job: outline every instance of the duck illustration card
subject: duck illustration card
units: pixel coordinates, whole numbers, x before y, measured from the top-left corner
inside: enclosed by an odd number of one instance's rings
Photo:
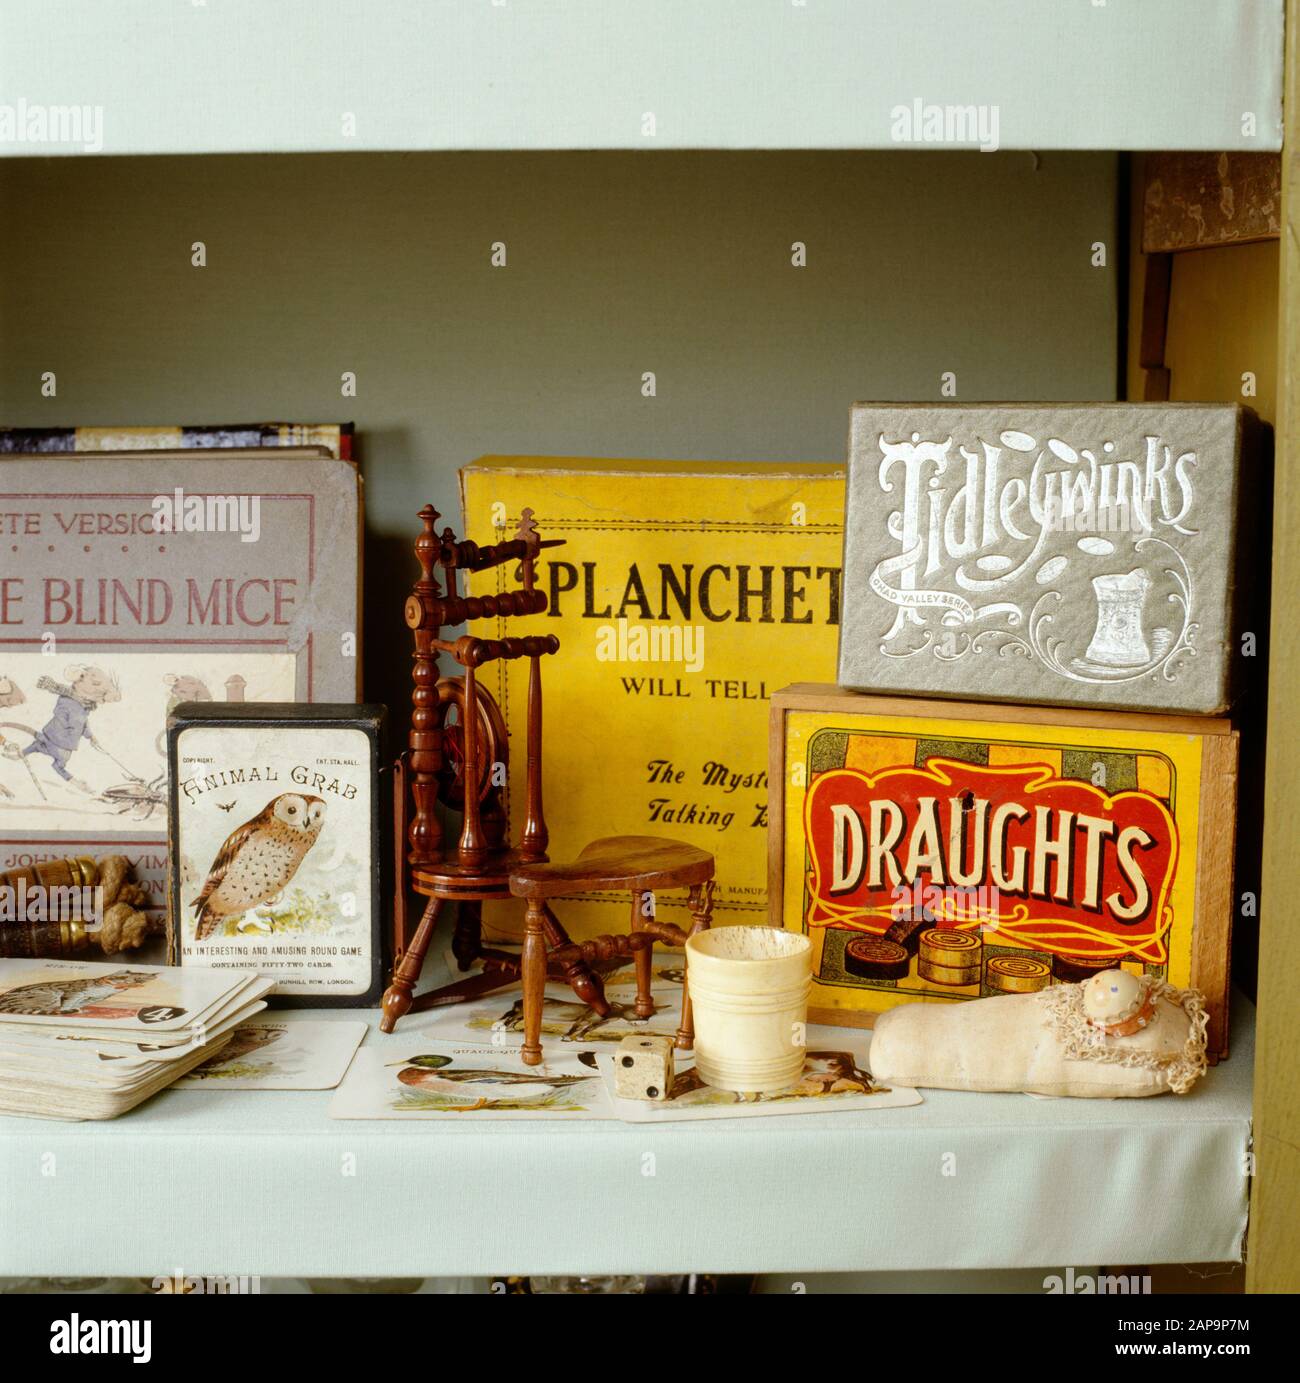
[[[629,1122],[661,1122],[906,1107],[924,1102],[916,1089],[877,1085],[869,1073],[861,1035],[810,1026],[807,1033],[808,1047],[801,1079],[786,1091],[746,1095],[707,1086],[697,1074],[690,1054],[675,1065],[675,1076],[666,1101],[624,1099],[615,1094],[615,1055],[611,1052],[599,1052],[596,1059],[617,1117]]]
[[[381,916],[385,852],[380,849],[382,707],[291,704],[231,707],[188,704],[176,708],[169,721],[172,868],[170,938],[173,957],[184,966],[255,968],[275,981],[275,1004],[366,1007],[381,993]]]
[[[403,1044],[391,1043],[361,1048],[329,1107],[330,1117],[341,1119],[455,1118],[461,1120],[539,1118],[590,1119],[615,1117],[590,1051],[586,1063],[576,1054],[545,1051],[541,1066],[525,1066],[516,1047],[486,1043],[461,1043],[419,1038]]]
[[[204,1090],[331,1090],[339,1084],[369,1028],[365,1021],[323,1021],[299,1020],[290,1015],[260,1015],[257,1019],[236,1027],[227,1046],[178,1081],[177,1088]]]
[[[1208,714],[1224,712],[1248,671],[1238,637],[1245,582],[1254,579],[1250,545],[1239,543],[1238,514],[1248,513],[1267,446],[1267,432],[1248,408],[1218,404],[924,405],[859,404],[852,410],[838,683],[857,689],[1037,703]]]

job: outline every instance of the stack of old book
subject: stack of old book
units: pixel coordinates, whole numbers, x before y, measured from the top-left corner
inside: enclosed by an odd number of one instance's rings
[[[71,1120],[113,1118],[145,1100],[221,1050],[236,1026],[264,1008],[273,981],[248,970],[198,968],[186,969],[56,960],[0,959],[0,1113]]]

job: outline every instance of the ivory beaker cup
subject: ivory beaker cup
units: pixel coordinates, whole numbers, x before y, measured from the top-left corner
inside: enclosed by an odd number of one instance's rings
[[[695,1066],[702,1080],[712,1087],[745,1093],[769,1093],[795,1085],[803,1069],[806,1046],[807,1003],[811,985],[811,943],[807,937],[769,926],[726,926],[698,932],[687,940],[686,980],[693,1007],[695,1034]]]

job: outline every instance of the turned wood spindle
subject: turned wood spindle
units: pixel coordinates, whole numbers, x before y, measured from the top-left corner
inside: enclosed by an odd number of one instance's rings
[[[437,814],[438,777],[443,768],[437,658],[433,645],[435,631],[430,612],[442,593],[433,573],[439,546],[434,526],[441,515],[429,504],[419,511],[422,529],[413,546],[421,573],[406,604],[405,618],[414,635],[412,710],[408,764],[413,810],[409,828],[409,859],[412,865],[434,864],[441,858],[442,830]]]
[[[653,940],[650,944],[637,949],[634,958],[637,992],[634,1010],[637,1019],[647,1019],[653,1016],[656,1008],[651,994],[653,972]],[[631,904],[630,931],[634,934],[641,932],[647,920],[645,902],[653,894],[633,890]]]
[[[589,967],[594,957],[584,945],[575,946],[549,906],[543,906],[544,938],[567,982],[577,997],[602,1018],[610,1013],[610,1004],[605,994],[603,982]]]
[[[688,908],[692,923],[688,937],[710,928],[715,881],[711,878],[689,887]],[[684,974],[681,1023],[675,1035],[674,1045],[677,1050],[692,1050],[694,1042],[693,1014],[689,985]],[[684,966],[688,963],[684,954]]]
[[[478,709],[475,662],[471,660],[466,663],[464,679],[464,703],[461,710],[463,754],[463,822],[458,851],[461,862],[471,866],[481,865],[487,857],[488,849],[481,822],[480,783],[482,778],[481,751],[479,739]]]
[[[527,903],[525,936],[521,957],[521,974],[523,994],[524,1038],[521,1049],[522,1060],[529,1065],[539,1064],[543,1056],[540,1043],[541,1027],[541,1015],[546,977],[545,905],[540,898],[530,898]]]
[[[542,703],[540,657],[535,654],[530,659],[528,699],[525,818],[521,832],[520,851],[521,858],[528,862],[545,860],[550,835],[543,815],[542,788]]]

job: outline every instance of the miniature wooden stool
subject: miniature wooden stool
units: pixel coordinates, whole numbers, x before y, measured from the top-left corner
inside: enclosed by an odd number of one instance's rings
[[[543,1059],[540,1041],[542,1005],[549,961],[568,969],[634,956],[637,987],[635,1017],[647,1020],[656,1011],[651,991],[653,946],[656,939],[670,946],[684,946],[688,936],[710,926],[715,859],[710,853],[686,843],[660,837],[610,837],[591,843],[569,864],[528,864],[513,870],[509,880],[510,893],[527,901],[526,928],[522,957],[524,1039],[521,1056],[525,1064],[536,1065]],[[631,894],[630,934],[608,935],[577,943],[570,942],[547,905],[546,898],[585,889],[628,890]],[[649,892],[688,886],[691,923],[689,931],[646,914],[644,899]],[[689,993],[683,985],[682,1019],[674,1043],[680,1049],[691,1049],[694,1035]],[[602,1017],[609,1009],[602,992],[598,1001],[587,999]]]

